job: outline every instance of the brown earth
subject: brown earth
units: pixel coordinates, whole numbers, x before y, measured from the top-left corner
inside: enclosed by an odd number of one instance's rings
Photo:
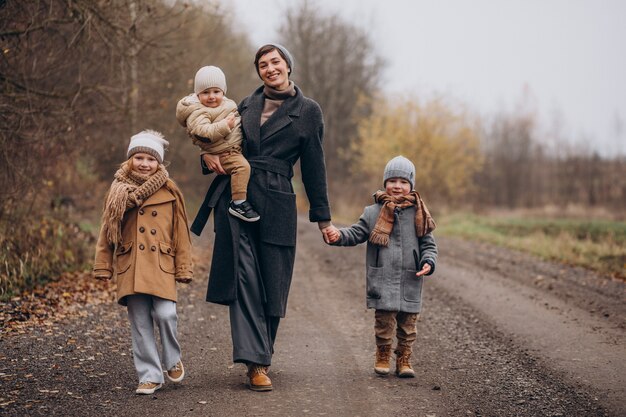
[[[204,302],[211,233],[196,241],[197,281],[179,291],[179,335],[188,375],[181,385],[168,384],[153,396],[134,396],[136,381],[130,349],[129,329],[125,309],[113,303],[81,305],[60,321],[27,321],[16,331],[3,330],[0,346],[0,414],[10,416],[39,415],[88,416],[257,416],[362,416],[401,415],[420,416],[626,416],[625,284],[579,269],[537,260],[531,256],[485,244],[439,238],[440,258],[435,275],[426,279],[423,310],[413,362],[417,378],[377,377],[373,372],[373,311],[365,309],[364,248],[332,248],[323,244],[316,226],[301,222],[296,267],[286,320],[281,321],[271,375],[275,390],[258,394],[245,388],[245,367],[232,364],[228,308]]]

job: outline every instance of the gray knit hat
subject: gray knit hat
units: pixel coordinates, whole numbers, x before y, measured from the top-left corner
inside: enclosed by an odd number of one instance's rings
[[[227,90],[226,78],[223,72],[220,68],[213,66],[204,66],[197,71],[194,82],[194,91],[197,95],[208,88],[215,87],[221,89],[225,94]]]
[[[282,45],[278,44],[271,44],[273,45],[282,52],[282,54],[284,57],[290,69],[290,74],[293,72],[294,68],[294,61],[293,57],[289,51],[288,52],[287,48]]]
[[[402,156],[396,156],[388,162],[384,170],[383,182],[383,186],[385,186],[387,180],[391,178],[400,178],[405,179],[409,181],[412,189],[414,188],[415,172],[415,167],[413,163],[408,159]]]
[[[156,158],[159,163],[162,164],[164,159],[164,154],[165,148],[169,145],[168,141],[164,139],[163,135],[159,132],[151,130],[144,130],[131,137],[127,153],[127,158],[128,158],[137,153],[146,153]]]

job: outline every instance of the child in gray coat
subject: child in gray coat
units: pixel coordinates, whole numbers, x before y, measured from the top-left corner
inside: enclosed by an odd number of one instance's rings
[[[390,359],[394,330],[397,338],[396,353],[396,375],[407,378],[416,376],[410,362],[413,344],[417,335],[416,323],[421,307],[423,276],[430,275],[434,272],[437,258],[437,248],[432,232],[435,228],[435,223],[420,196],[414,189],[415,167],[411,161],[401,156],[397,156],[389,161],[385,167],[383,179],[384,191],[380,190],[374,194],[375,204],[366,207],[358,222],[350,227],[334,230],[330,235],[330,244],[340,246],[354,246],[367,241],[366,270],[367,286],[367,307],[375,309],[376,362],[374,370],[377,374],[386,375],[390,372]]]

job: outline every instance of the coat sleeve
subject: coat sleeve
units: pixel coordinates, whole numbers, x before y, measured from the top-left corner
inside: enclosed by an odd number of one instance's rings
[[[340,229],[340,239],[333,245],[342,246],[355,246],[367,241],[371,232],[372,226],[371,215],[366,207],[366,209],[357,223],[349,227],[343,228]]]
[[[199,140],[212,143],[225,138],[230,134],[232,130],[228,125],[227,121],[224,118],[218,121],[213,121],[204,113],[200,111],[196,114],[192,114],[190,118],[188,118],[187,123],[188,133],[198,138]]]
[[[324,125],[323,118],[321,110],[318,104],[313,102],[311,107],[307,109],[307,124],[311,124],[314,127],[308,133],[308,137],[302,150],[300,158],[302,179],[309,202],[310,206],[309,215],[309,221],[314,222],[327,221],[331,220],[331,213],[328,199],[326,171],[323,147]]]
[[[111,278],[113,273],[113,247],[107,241],[104,227],[101,227],[96,246],[95,258],[93,266],[93,276],[98,277]]]
[[[426,275],[430,275],[434,272],[437,260],[438,251],[436,243],[432,233],[428,233],[419,239],[419,246],[421,263],[420,265],[420,269],[423,267],[424,263],[429,263],[431,267],[431,271]]]
[[[187,216],[183,197],[180,190],[176,189],[175,195],[177,200],[176,209],[177,211],[175,215],[178,216],[176,235],[176,240],[175,275],[176,278],[193,278],[192,248]]]

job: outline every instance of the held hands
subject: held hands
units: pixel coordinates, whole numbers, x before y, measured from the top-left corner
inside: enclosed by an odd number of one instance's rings
[[[422,276],[429,273],[431,269],[431,268],[430,264],[426,263],[425,262],[421,270],[416,273],[416,275],[417,277]]]
[[[175,281],[181,283],[188,284],[193,281],[191,277],[177,277],[176,276]]]
[[[206,153],[201,156],[208,169],[212,171],[222,175],[226,175],[226,171],[223,168],[220,162],[219,155],[214,155]]]
[[[329,244],[337,242],[340,238],[340,233],[338,229],[333,225],[331,223],[331,225],[322,229],[321,230],[325,243]]]

